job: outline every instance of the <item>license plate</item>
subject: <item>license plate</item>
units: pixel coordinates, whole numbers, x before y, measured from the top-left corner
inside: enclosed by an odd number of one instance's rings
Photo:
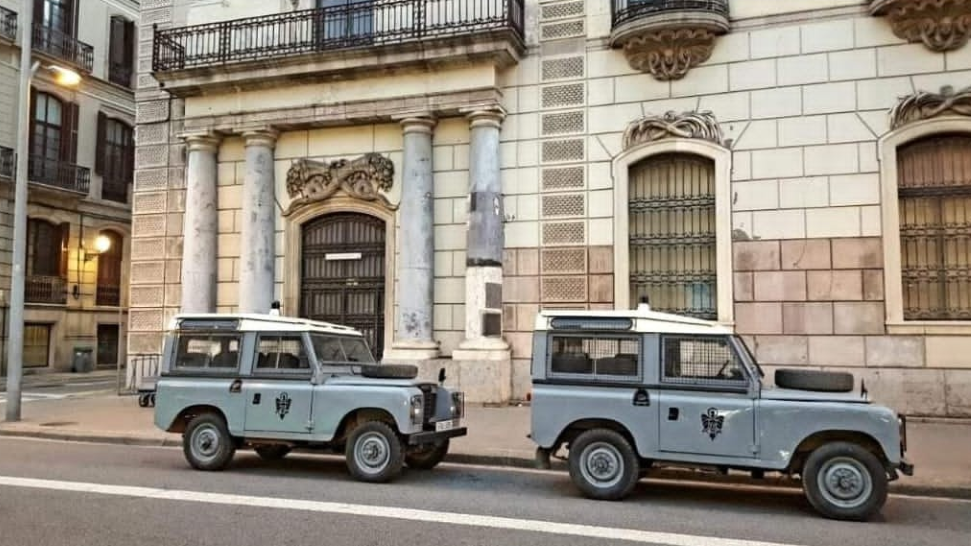
[[[451,430],[459,425],[459,419],[452,419],[454,420],[442,421],[436,423],[436,431],[439,432]]]

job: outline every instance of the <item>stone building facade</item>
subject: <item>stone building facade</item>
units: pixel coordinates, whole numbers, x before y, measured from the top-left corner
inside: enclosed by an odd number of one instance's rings
[[[853,370],[874,397],[913,415],[971,415],[971,294],[968,197],[971,180],[971,49],[966,32],[971,6],[959,0],[701,0],[696,2],[604,0],[423,0],[346,4],[311,0],[191,2],[142,1],[129,353],[158,353],[165,323],[179,310],[264,312],[277,299],[285,312],[361,327],[385,361],[419,361],[427,374],[444,365],[474,400],[496,402],[527,397],[532,321],[540,308],[630,309],[644,295],[659,309],[719,320],[743,335],[765,367],[798,366]]]
[[[131,193],[133,170],[135,113],[134,88],[138,2],[133,0],[0,0],[0,313],[2,317],[2,369],[6,371],[6,322],[9,314],[13,237],[14,191],[19,111],[20,54],[25,34],[31,36],[33,61],[40,63],[31,87],[29,143],[27,252],[25,288],[24,373],[71,370],[76,348],[89,349],[92,365],[114,368],[126,362],[128,256],[130,251]],[[71,69],[81,76],[81,84],[73,88],[57,85],[51,66]],[[33,25],[25,25],[21,12],[25,1],[33,1]]]

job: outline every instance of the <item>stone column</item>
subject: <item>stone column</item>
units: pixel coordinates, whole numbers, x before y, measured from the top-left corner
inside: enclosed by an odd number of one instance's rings
[[[188,152],[186,204],[184,218],[182,266],[181,309],[182,313],[215,313],[217,273],[217,243],[218,227],[217,204],[217,153],[220,139],[210,134],[186,135]]]
[[[471,133],[469,165],[470,172],[469,219],[468,223],[466,277],[466,339],[459,347],[463,350],[482,351],[498,351],[497,358],[508,358],[508,345],[501,336],[502,324],[502,266],[504,246],[504,218],[500,172],[499,133],[504,114],[500,109],[490,110],[478,110],[469,114]],[[484,356],[479,354],[474,357],[480,359]]]
[[[243,221],[241,239],[239,298],[239,309],[241,313],[269,313],[275,292],[275,249],[276,213],[274,163],[274,151],[277,135],[274,130],[258,130],[244,133],[246,152],[245,159],[246,167],[243,185]]]
[[[392,349],[385,360],[427,360],[439,356],[439,345],[433,338],[434,231],[433,162],[432,138],[435,121],[430,115],[418,115],[402,119],[404,153],[400,213],[400,259],[398,268],[399,286],[397,324]]]

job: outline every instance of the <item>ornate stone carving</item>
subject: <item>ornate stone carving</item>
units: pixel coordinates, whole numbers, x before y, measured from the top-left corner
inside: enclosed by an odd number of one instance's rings
[[[667,138],[682,138],[706,140],[720,145],[724,145],[723,133],[718,122],[712,113],[708,111],[698,112],[684,112],[680,114],[673,111],[669,111],[661,116],[653,115],[644,116],[630,124],[625,132],[623,139],[623,146],[625,150],[634,146]]]
[[[289,169],[286,184],[288,193],[293,200],[286,214],[304,205],[329,199],[340,190],[350,197],[359,200],[377,202],[390,209],[395,208],[382,193],[391,189],[393,182],[394,165],[391,160],[377,153],[369,153],[352,160],[340,159],[329,163],[306,159],[297,160]]]
[[[896,36],[911,42],[921,42],[930,49],[937,52],[943,52],[956,49],[965,45],[971,37],[971,0],[872,0],[870,7],[871,14],[879,16],[886,15]]]
[[[896,129],[907,124],[917,121],[936,117],[947,114],[971,116],[971,86],[955,93],[951,86],[942,87],[940,94],[921,91],[903,98],[890,110],[891,129]]]
[[[687,29],[668,29],[633,37],[624,44],[624,52],[630,66],[635,69],[652,74],[657,79],[661,81],[677,80],[683,78],[690,69],[710,59],[716,36],[711,30],[686,28]]]

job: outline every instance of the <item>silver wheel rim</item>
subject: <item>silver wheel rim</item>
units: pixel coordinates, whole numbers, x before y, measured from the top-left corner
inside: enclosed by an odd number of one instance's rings
[[[612,487],[621,481],[624,471],[624,464],[622,456],[616,447],[606,442],[596,442],[586,447],[582,452],[580,458],[580,471],[586,481],[597,488],[608,488]]]
[[[220,450],[220,433],[216,426],[208,423],[199,426],[193,432],[190,442],[190,447],[195,457],[203,462],[209,462],[216,458]]]
[[[830,503],[841,508],[849,509],[856,508],[866,503],[873,493],[873,482],[869,471],[861,462],[849,457],[837,457],[827,461],[817,475],[817,485],[823,497]]]
[[[368,432],[359,437],[355,445],[355,458],[361,471],[368,474],[377,474],[384,470],[388,465],[390,461],[390,454],[391,448],[388,441],[383,434],[376,432]]]

